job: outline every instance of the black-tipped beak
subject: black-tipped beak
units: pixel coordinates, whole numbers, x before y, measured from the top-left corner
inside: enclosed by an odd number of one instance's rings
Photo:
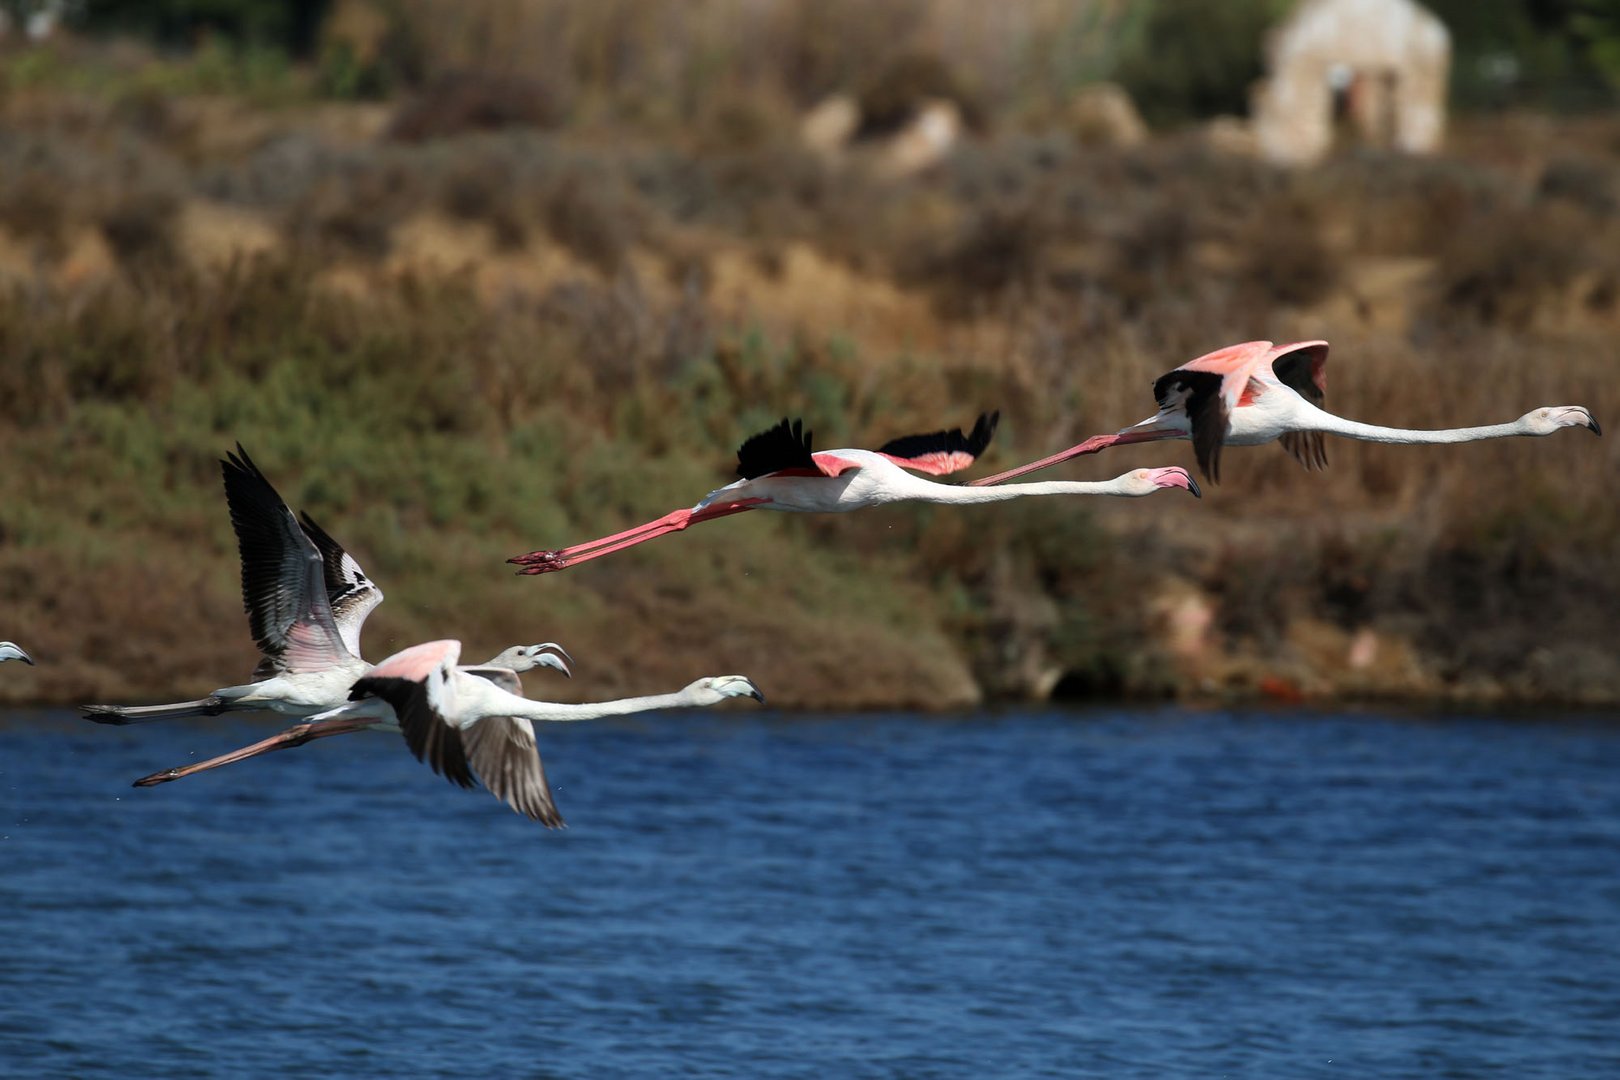
[[[1192,478],[1189,473],[1188,481],[1188,485],[1187,489],[1192,496],[1196,498],[1202,498],[1201,490],[1195,479]]]
[[[748,696],[751,697],[760,703],[765,704],[766,700],[765,696],[756,686]]]
[[[1587,427],[1596,435],[1601,436],[1602,432],[1601,428],[1595,418],[1590,418]]]

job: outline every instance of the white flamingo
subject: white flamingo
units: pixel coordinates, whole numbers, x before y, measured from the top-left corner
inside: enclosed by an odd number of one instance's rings
[[[786,420],[744,442],[738,452],[740,480],[712,492],[692,508],[678,510],[635,528],[562,549],[536,551],[507,560],[522,567],[517,573],[531,575],[561,570],[708,520],[756,509],[796,512],[842,512],[906,501],[961,505],[996,502],[1036,495],[1101,495],[1140,497],[1171,486],[1201,494],[1189,474],[1182,468],[1137,469],[1109,481],[1030,483],[992,489],[940,484],[913,475],[907,469],[940,476],[969,467],[986,448],[996,426],[997,414],[981,414],[970,436],[958,429],[896,439],[878,450],[846,449],[812,452],[810,434],[802,430],[802,422]]]
[[[0,641],[0,662],[11,660],[19,660],[30,666],[34,665],[34,660],[20,647],[9,641]]]
[[[87,720],[119,725],[190,716],[213,716],[233,711],[268,710],[305,717],[343,704],[354,681],[370,669],[360,654],[360,632],[366,618],[384,596],[349,554],[306,513],[300,521],[239,445],[221,463],[228,506],[240,553],[243,597],[251,632],[263,656],[250,683],[224,687],[194,701],[149,706],[84,706]],[[488,663],[520,672],[545,665],[568,674],[568,654],[553,642],[508,648]]]
[[[136,786],[151,786],[316,739],[365,729],[392,728],[402,731],[412,753],[448,779],[466,788],[474,787],[474,774],[489,791],[516,811],[551,828],[565,825],[553,802],[536,745],[533,722],[576,721],[662,709],[712,706],[728,698],[748,696],[763,702],[763,695],[746,676],[731,675],[700,678],[676,693],[581,704],[548,703],[524,698],[517,675],[503,668],[458,666],[460,641],[444,640],[413,646],[381,662],[353,684],[349,702],[272,737],[216,759],[158,773],[136,781]],[[380,718],[375,707],[385,702],[389,715]]]
[[[1161,376],[1153,385],[1159,413],[1115,434],[1095,436],[1056,454],[971,483],[975,486],[995,485],[1039,469],[1113,446],[1173,439],[1191,439],[1200,468],[1209,479],[1218,483],[1221,448],[1226,445],[1254,445],[1277,440],[1308,469],[1327,466],[1322,434],[1333,434],[1359,440],[1395,444],[1451,444],[1514,436],[1545,436],[1567,427],[1584,427],[1599,435],[1602,431],[1589,410],[1581,406],[1539,406],[1511,423],[1436,430],[1392,428],[1349,420],[1323,410],[1328,342],[1319,340],[1274,346],[1268,341],[1248,342],[1213,351]]]

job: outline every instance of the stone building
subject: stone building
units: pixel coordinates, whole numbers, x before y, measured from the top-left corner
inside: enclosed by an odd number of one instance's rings
[[[1303,0],[1287,20],[1270,32],[1266,46],[1268,77],[1254,92],[1253,120],[1259,150],[1271,162],[1304,165],[1322,158],[1338,142],[1353,142],[1418,153],[1436,150],[1442,140],[1451,45],[1449,33],[1437,17],[1412,0]]]

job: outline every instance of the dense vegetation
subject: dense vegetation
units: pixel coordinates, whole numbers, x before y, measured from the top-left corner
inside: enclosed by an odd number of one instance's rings
[[[823,519],[751,514],[546,579],[509,577],[506,555],[588,538],[690,503],[728,478],[737,441],[784,414],[803,415],[822,446],[869,445],[1001,408],[1005,422],[987,464],[999,468],[1148,415],[1154,375],[1213,346],[1258,337],[1333,340],[1329,406],[1349,416],[1415,427],[1509,421],[1533,405],[1576,403],[1619,417],[1612,345],[1620,315],[1620,129],[1607,121],[1512,115],[1462,127],[1448,156],[1426,161],[1351,150],[1314,172],[1278,172],[1193,131],[1128,148],[1089,145],[1057,115],[996,115],[939,169],[898,179],[859,152],[831,162],[800,146],[791,102],[731,93],[702,97],[679,127],[637,126],[543,109],[493,130],[466,130],[465,85],[433,84],[408,101],[347,105],[269,81],[222,86],[207,54],[154,67],[62,50],[7,57],[0,158],[0,635],[24,642],[43,664],[0,695],[131,699],[204,690],[251,667],[215,458],[240,439],[286,495],[346,542],[390,594],[366,638],[371,657],[427,636],[461,635],[476,654],[516,641],[560,639],[583,661],[578,694],[678,684],[698,672],[746,671],[783,705],[946,705],[989,695],[1330,693],[1591,700],[1620,698],[1620,666],[1602,640],[1620,596],[1614,549],[1620,510],[1614,443],[1580,433],[1431,450],[1333,443],[1329,472],[1306,475],[1275,446],[1228,454],[1224,483],[1200,503],[1170,494],[1135,502],[1045,501],[953,512],[916,508]],[[1185,445],[1119,451],[1066,468],[1064,475],[1105,478],[1138,464],[1190,463]]]

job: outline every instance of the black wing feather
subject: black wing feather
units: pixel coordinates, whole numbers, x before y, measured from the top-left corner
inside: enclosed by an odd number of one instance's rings
[[[1314,378],[1317,358],[1326,350],[1318,345],[1297,350],[1276,359],[1272,364],[1272,369],[1279,381],[1301,395],[1305,400],[1319,408],[1324,407],[1325,397],[1323,389]],[[1307,469],[1318,469],[1327,467],[1324,435],[1320,432],[1288,432],[1280,438],[1281,445]]]
[[[1316,361],[1325,350],[1322,346],[1309,346],[1281,356],[1272,362],[1272,369],[1278,380],[1298,393],[1313,405],[1323,408],[1325,397],[1323,391],[1314,378]]]
[[[300,511],[299,518],[302,529],[320,553],[323,561],[324,578],[329,599],[334,602],[353,589],[357,583],[365,583],[367,579],[364,574],[357,571],[357,581],[351,581],[345,575],[343,564],[346,553],[344,548],[333,538],[305,511]]]
[[[1214,483],[1219,483],[1219,462],[1229,420],[1228,409],[1220,393],[1223,377],[1219,373],[1176,369],[1159,378],[1154,385],[1155,397],[1162,410],[1179,402],[1190,423],[1196,459],[1204,475]]]
[[[285,648],[287,630],[297,621],[313,617],[330,623],[330,610],[306,610],[306,602],[322,608],[324,597],[305,597],[300,583],[307,586],[313,563],[322,560],[319,552],[303,531],[287,505],[238,443],[236,450],[220,462],[232,527],[238,540],[244,606],[250,622],[250,632],[262,653],[278,658]]]
[[[776,425],[745,440],[738,450],[738,475],[745,479],[751,479],[787,469],[819,470],[812,456],[812,432],[804,431],[802,420],[785,418]]]
[[[989,445],[999,421],[999,411],[980,414],[971,433],[965,436],[960,427],[926,434],[904,436],[890,441],[878,449],[878,453],[906,459],[916,458],[935,453],[966,453],[976,460]]]
[[[350,689],[349,700],[359,700],[368,696],[378,697],[393,707],[407,745],[418,760],[425,762],[436,772],[464,788],[476,787],[459,731],[444,721],[428,703],[426,683],[410,679],[366,676],[356,681]]]

